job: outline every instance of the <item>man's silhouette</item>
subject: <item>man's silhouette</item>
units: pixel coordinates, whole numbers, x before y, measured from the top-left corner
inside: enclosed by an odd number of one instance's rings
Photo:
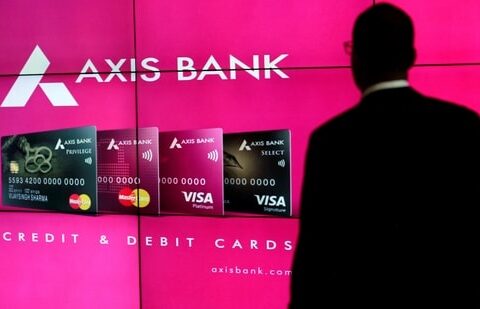
[[[479,308],[480,265],[478,228],[480,203],[480,121],[477,114],[465,108],[421,95],[408,86],[407,71],[414,64],[413,26],[409,17],[401,10],[388,4],[380,4],[369,8],[356,19],[353,33],[352,66],[355,82],[364,95],[358,105],[314,131],[311,137],[307,156],[300,217],[300,232],[294,260],[291,287],[291,308]]]

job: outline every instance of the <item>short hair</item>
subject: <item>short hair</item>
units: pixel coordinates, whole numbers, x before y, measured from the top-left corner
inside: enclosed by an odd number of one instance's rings
[[[404,71],[408,69],[413,63],[415,55],[414,46],[414,32],[412,20],[404,11],[390,4],[378,4],[368,9],[359,16],[355,23],[353,35],[353,51],[358,58],[369,68],[377,72],[382,72],[396,70]]]

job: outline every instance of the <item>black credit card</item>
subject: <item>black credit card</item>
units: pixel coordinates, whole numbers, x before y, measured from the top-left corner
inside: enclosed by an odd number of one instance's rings
[[[266,131],[224,134],[224,190],[225,198],[224,203],[225,211],[232,212],[286,216],[291,216],[291,171],[290,146],[291,142],[290,130],[277,130],[273,131]]]
[[[2,196],[4,205],[24,207],[38,209],[78,213],[97,213],[97,175],[96,128],[92,126],[1,137],[2,151]]]

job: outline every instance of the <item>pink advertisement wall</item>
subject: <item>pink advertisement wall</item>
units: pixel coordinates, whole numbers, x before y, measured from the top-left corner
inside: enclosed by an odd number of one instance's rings
[[[292,140],[292,219],[269,216],[198,216],[176,215],[142,216],[116,214],[82,215],[32,211],[27,208],[10,207],[2,202],[0,211],[0,308],[287,308],[289,296],[290,269],[295,247],[305,151],[310,131],[356,104],[361,97],[350,76],[349,57],[343,50],[343,42],[349,40],[355,17],[376,1],[366,0],[314,1],[277,1],[263,0],[198,2],[189,0],[173,1],[134,0],[76,1],[52,0],[42,1],[17,0],[0,3],[0,136],[93,125],[102,130],[155,126],[161,131],[221,128],[227,133],[233,132],[290,129]],[[403,8],[413,19],[416,31],[417,61],[409,76],[412,86],[425,94],[454,101],[480,112],[480,49],[479,22],[480,2],[471,0],[460,2],[451,0],[419,2],[397,0],[389,2]],[[66,106],[43,88],[59,83],[75,100]],[[40,56],[33,65],[26,65],[34,55]]]

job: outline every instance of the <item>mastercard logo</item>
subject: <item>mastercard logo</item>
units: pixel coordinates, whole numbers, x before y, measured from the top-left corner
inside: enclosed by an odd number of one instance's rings
[[[148,206],[150,202],[150,194],[146,190],[142,189],[132,189],[125,187],[120,190],[118,194],[118,199],[119,203],[123,206],[128,207],[135,206],[133,207],[143,208]]]
[[[79,194],[81,195],[76,194],[72,194],[69,198],[69,204],[72,209],[86,211],[90,209],[92,204],[91,201],[90,197],[86,194]]]

